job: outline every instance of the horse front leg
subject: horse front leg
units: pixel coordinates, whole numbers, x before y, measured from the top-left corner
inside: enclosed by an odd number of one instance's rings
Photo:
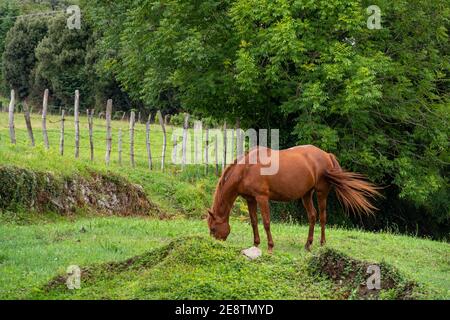
[[[247,203],[253,231],[254,239],[254,247],[258,247],[260,243],[260,239],[258,227],[257,207],[257,203],[255,199],[253,198],[249,198],[248,200],[247,198]]]
[[[270,228],[270,210],[269,201],[268,197],[264,196],[265,197],[257,197],[256,200],[261,210],[262,219],[263,219],[264,228],[266,232],[268,241],[268,252],[271,254],[273,251],[274,244],[271,233]]]

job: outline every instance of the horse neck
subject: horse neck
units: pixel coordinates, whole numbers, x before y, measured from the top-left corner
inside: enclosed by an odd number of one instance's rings
[[[213,211],[218,218],[223,220],[228,221],[232,207],[238,195],[237,188],[237,183],[230,183],[231,181],[223,185],[218,187],[215,196],[213,206]]]

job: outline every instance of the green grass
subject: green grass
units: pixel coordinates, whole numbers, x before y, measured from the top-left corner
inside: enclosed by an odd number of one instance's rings
[[[51,279],[64,272],[69,265],[89,266],[112,261],[122,261],[137,255],[150,255],[149,250],[158,249],[181,237],[197,235],[208,237],[206,223],[198,219],[210,205],[217,178],[213,174],[205,175],[202,166],[189,166],[182,172],[178,166],[168,165],[165,172],[158,169],[149,172],[146,161],[144,125],[137,124],[136,143],[137,166],[133,169],[128,162],[127,122],[113,121],[114,143],[111,165],[106,167],[103,159],[105,152],[105,127],[96,126],[95,137],[96,152],[94,162],[90,163],[87,139],[86,119],[82,117],[81,157],[75,160],[73,150],[73,119],[68,118],[66,124],[66,152],[64,156],[58,155],[59,117],[50,116],[48,125],[51,149],[47,150],[43,147],[39,116],[32,117],[37,147],[29,147],[22,114],[16,115],[18,145],[10,146],[7,125],[7,114],[0,112],[0,164],[14,165],[60,175],[84,175],[91,169],[106,173],[110,171],[143,186],[146,193],[162,210],[170,220],[138,218],[101,217],[81,211],[70,217],[62,217],[53,213],[9,212],[0,213],[0,299],[105,297],[112,298],[204,298],[209,291],[208,297],[225,298],[343,298],[332,287],[331,282],[308,275],[306,270],[311,254],[304,251],[303,247],[308,228],[302,225],[274,223],[272,229],[276,245],[274,257],[264,257],[260,262],[249,264],[239,256],[238,250],[252,245],[251,226],[240,220],[247,219],[246,207],[239,201],[235,206],[231,236],[224,247],[208,242],[197,251],[190,251],[195,244],[178,249],[181,260],[172,261],[173,255],[160,264],[137,272],[125,271],[83,290],[71,293],[55,291],[43,296],[41,289]],[[397,268],[408,278],[417,281],[425,293],[420,298],[450,299],[450,244],[389,233],[372,233],[328,227],[328,246],[356,259],[375,262],[383,261]],[[124,128],[124,165],[117,163],[117,129]],[[152,126],[152,146],[154,156],[160,154],[162,138],[159,126]],[[204,261],[210,257],[204,252],[209,252],[212,257],[224,255],[228,258],[212,265]],[[203,262],[187,263],[180,261],[188,257],[203,256]],[[171,151],[170,142],[167,157],[169,163]],[[97,119],[95,124],[101,124],[102,120]],[[182,219],[188,217],[197,219]]]
[[[150,251],[125,262],[92,266],[84,270],[85,277],[82,290],[68,291],[64,279],[54,282],[40,290],[36,290],[32,293],[31,298],[83,299],[90,298],[113,299],[258,299],[334,298],[332,285],[322,278],[310,276],[306,269],[306,265],[285,255],[267,256],[257,261],[251,262],[239,254],[239,248],[203,237],[182,237],[160,248]]]
[[[66,152],[62,157],[59,153],[59,116],[48,116],[48,132],[50,144],[49,151],[44,148],[41,126],[41,120],[36,113],[32,118],[32,124],[36,141],[36,147],[30,148],[24,120],[22,114],[16,114],[15,125],[16,129],[17,145],[11,145],[9,139],[8,120],[7,113],[0,113],[0,164],[14,165],[42,171],[48,171],[55,174],[69,176],[75,174],[85,175],[91,169],[105,173],[109,171],[127,178],[132,182],[142,185],[144,189],[154,202],[169,216],[178,216],[197,217],[201,216],[209,205],[217,179],[214,175],[212,165],[207,176],[204,171],[204,166],[189,165],[182,171],[180,166],[171,164],[172,143],[171,138],[173,127],[168,126],[167,131],[168,142],[166,158],[166,170],[162,173],[160,166],[163,136],[159,125],[151,125],[151,139],[152,153],[155,158],[154,169],[150,172],[147,162],[144,124],[136,124],[135,150],[136,156],[136,168],[131,167],[129,160],[129,147],[128,124],[123,121],[112,121],[113,137],[113,147],[110,166],[106,165],[104,159],[106,151],[106,129],[99,125],[104,125],[104,120],[96,119],[94,123],[94,133],[95,155],[94,162],[90,161],[87,123],[86,117],[81,117],[81,140],[80,157],[75,160],[74,151],[74,133],[73,118],[67,116],[65,133],[66,145]],[[123,128],[123,165],[118,164],[117,135],[119,128]]]
[[[125,121],[116,120],[112,122],[112,134],[113,138],[111,160],[110,168],[117,168],[118,164],[118,141],[119,129],[122,129],[123,135],[123,152],[122,157],[124,166],[130,166],[130,149],[129,124]],[[94,165],[105,166],[106,142],[106,121],[95,116],[93,133],[94,143]],[[135,128],[135,156],[136,166],[147,168],[146,133],[145,124],[141,123],[136,123]],[[152,123],[151,128],[150,141],[153,159],[155,168],[159,168],[161,163],[163,139],[162,128],[158,125]],[[65,139],[64,158],[74,160],[75,148],[75,140],[74,117],[69,115],[65,117]],[[60,116],[47,115],[47,128],[50,148],[57,154],[59,153],[60,127]],[[81,114],[80,119],[80,155],[79,160],[85,162],[90,162],[90,154],[89,135],[87,117]],[[30,143],[23,115],[22,113],[15,113],[15,129],[18,147],[29,147]],[[9,146],[10,137],[9,139],[8,113],[0,113],[0,143],[1,147]],[[31,119],[35,140],[38,147],[44,147],[42,129],[42,120],[40,115],[33,113]],[[172,140],[171,141],[173,130],[178,129],[171,126],[167,126],[167,144],[166,163],[170,162],[173,149]],[[59,169],[64,169],[63,165]]]
[[[64,274],[67,267],[74,264],[83,267],[104,262],[121,261],[167,244],[181,237],[197,235],[207,237],[208,233],[205,221],[177,219],[171,221],[140,218],[98,217],[85,217],[68,220],[64,218],[58,218],[51,222],[22,225],[4,222],[0,224],[0,241],[2,249],[0,256],[0,299],[7,299],[36,297],[47,282],[58,274]],[[276,246],[273,258],[265,257],[257,267],[247,265],[235,256],[228,262],[216,263],[212,271],[208,273],[208,266],[194,263],[188,269],[185,263],[173,263],[165,268],[163,264],[151,272],[144,270],[133,277],[133,272],[126,272],[99,287],[104,289],[103,293],[93,287],[89,290],[72,293],[53,293],[60,297],[68,298],[72,297],[149,298],[204,298],[203,293],[194,291],[217,280],[217,285],[224,286],[215,298],[283,298],[287,299],[308,298],[339,298],[338,294],[330,290],[330,282],[307,276],[305,269],[311,254],[304,251],[303,246],[307,232],[306,226],[274,224],[272,228]],[[370,233],[359,231],[328,228],[328,246],[354,258],[371,262],[385,262],[394,266],[408,278],[418,282],[425,294],[422,298],[450,299],[450,245],[446,243],[384,233]],[[234,218],[232,222],[232,232],[226,244],[226,252],[249,247],[252,243],[251,226]],[[237,277],[250,286],[253,273],[261,284],[250,288],[248,292],[242,292],[232,278]],[[178,259],[196,259],[195,251],[182,253]],[[271,272],[271,267],[280,272],[282,280]],[[139,283],[148,284],[153,289],[145,291]],[[210,259],[215,260],[215,254],[223,254],[212,249]],[[264,291],[264,285],[273,288],[273,292]],[[193,292],[188,291],[189,285],[180,285],[185,282],[191,284]],[[245,265],[243,272],[235,265]],[[226,278],[219,278],[222,271],[226,274]],[[319,249],[316,242],[313,253]],[[209,257],[196,257],[203,261]],[[121,288],[120,283],[126,283],[125,287]],[[208,279],[214,275],[214,280]]]
[[[94,146],[94,162],[90,162],[90,153],[89,134],[87,116],[80,114],[80,153],[78,161],[105,168],[106,140],[106,121],[94,116],[93,134]],[[130,138],[129,125],[128,121],[113,120],[111,124],[112,130],[112,146],[111,161],[108,167],[116,170],[131,167],[130,152]],[[138,168],[148,168],[148,159],[146,145],[146,124],[136,122],[134,134],[134,145],[135,163]],[[158,170],[161,166],[163,143],[163,132],[160,124],[150,124],[150,142],[154,168]],[[65,132],[64,153],[63,160],[75,161],[75,140],[74,117],[66,114],[65,121]],[[47,129],[50,148],[53,155],[59,154],[61,120],[60,116],[47,115]],[[15,112],[15,129],[17,144],[15,148],[21,152],[30,148],[30,143],[23,114]],[[177,152],[177,159],[181,162],[182,128],[170,125],[166,125],[167,143],[165,163],[169,167],[172,163],[173,141],[173,133],[177,132],[178,141]],[[9,151],[10,143],[8,119],[8,113],[0,111],[0,151]],[[40,114],[34,113],[30,116],[36,145],[38,150],[43,150],[44,142],[42,131],[42,120]],[[194,130],[189,128],[190,143],[187,155],[187,160],[194,161],[194,145],[193,140]],[[212,165],[215,161],[213,144],[209,149],[210,174],[214,171]],[[122,130],[122,165],[119,165],[119,158],[118,143],[120,130]],[[218,148],[219,162],[222,158],[223,144],[219,142]],[[231,139],[228,139],[228,159],[231,159]],[[61,170],[68,170],[67,166],[62,164],[54,168]],[[203,166],[198,170],[198,174],[203,174],[204,170]],[[211,134],[210,139],[214,140]]]

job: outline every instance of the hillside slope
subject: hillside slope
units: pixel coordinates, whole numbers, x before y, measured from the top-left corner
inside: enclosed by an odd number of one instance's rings
[[[263,258],[249,265],[239,254],[239,250],[252,245],[251,226],[235,219],[231,222],[232,232],[228,241],[224,243],[202,239],[209,238],[205,221],[178,219],[169,221],[146,218],[96,217],[80,218],[56,218],[53,222],[22,225],[15,223],[0,223],[0,242],[2,246],[0,257],[0,299],[41,298],[45,299],[64,298],[165,298],[169,299],[186,298],[202,299],[209,290],[217,293],[210,295],[216,298],[338,299],[355,297],[338,291],[332,281],[310,274],[308,265],[312,256],[322,251],[318,245],[314,245],[312,254],[304,251],[303,246],[308,227],[295,225],[273,224],[273,232],[276,247],[273,257],[268,256],[263,245],[264,253]],[[413,298],[428,298],[450,299],[450,279],[450,244],[384,233],[380,234],[329,228],[327,248],[336,250],[354,259],[372,262],[384,262],[398,269],[405,278],[419,283]],[[83,290],[74,292],[62,291],[57,287],[47,293],[41,291],[56,276],[64,274],[70,265],[92,268],[98,264],[125,261],[136,256],[146,257],[152,250],[161,248],[182,237],[192,237],[198,235],[202,240],[183,243],[158,266],[143,269],[139,272],[119,272],[104,278],[99,278]],[[223,290],[215,290],[218,283]],[[383,298],[393,298],[388,294]]]

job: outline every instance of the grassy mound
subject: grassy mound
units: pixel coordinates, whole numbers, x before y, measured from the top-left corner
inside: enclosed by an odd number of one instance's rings
[[[52,279],[44,286],[33,293],[29,298],[36,299],[330,299],[367,298],[363,295],[352,296],[348,293],[358,288],[355,276],[351,281],[339,284],[329,280],[322,272],[311,272],[311,265],[316,264],[316,270],[329,270],[329,261],[333,263],[337,261],[330,259],[330,252],[334,253],[333,257],[342,261],[342,255],[338,255],[333,251],[327,251],[318,258],[311,258],[309,262],[284,255],[266,255],[255,261],[249,261],[240,254],[240,248],[207,238],[197,236],[191,237],[179,238],[162,247],[121,262],[105,263],[82,268],[81,279],[81,289],[69,290],[66,285],[67,275],[60,275]],[[370,297],[394,299],[405,297],[391,293],[399,288],[397,278],[390,285]],[[345,267],[355,267],[354,274],[361,274],[360,267],[366,264],[355,260],[344,260],[351,262]],[[383,264],[382,271],[394,269]]]
[[[367,286],[367,279],[371,275],[367,273],[369,266],[375,264],[357,260],[335,250],[327,248],[311,258],[309,263],[311,273],[324,276],[332,280],[341,290],[346,298],[365,299],[397,299],[401,300],[414,298],[415,290],[417,284],[407,279],[394,268],[388,264],[383,262],[376,265],[380,268],[380,289],[375,289],[369,290]]]
[[[82,268],[81,290],[69,290],[66,286],[66,276],[58,276],[32,295],[31,299],[268,299],[333,298],[331,283],[319,277],[314,279],[308,275],[304,265],[297,260],[283,256],[264,256],[256,261],[250,261],[241,255],[239,248],[207,238],[198,236],[192,237],[180,238],[163,247],[122,262],[108,263]]]
[[[80,208],[85,208],[99,213],[121,215],[147,215],[152,211],[158,211],[157,207],[149,201],[143,189],[139,186],[131,183],[119,176],[109,173],[104,173],[89,171],[84,175],[72,175],[62,176],[46,172],[12,166],[0,166],[0,203],[0,210],[17,212],[15,211],[28,210],[36,212],[56,212],[62,214],[74,212]]]

